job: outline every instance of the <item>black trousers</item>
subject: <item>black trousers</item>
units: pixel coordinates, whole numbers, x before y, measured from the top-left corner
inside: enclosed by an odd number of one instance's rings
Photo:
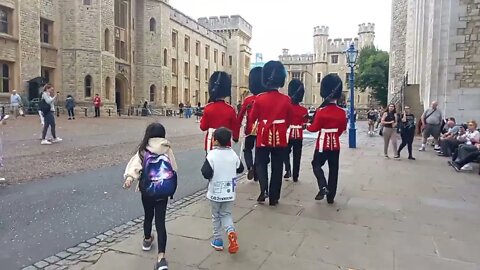
[[[74,110],[75,109],[67,109],[69,118],[74,117],[75,117]]]
[[[166,248],[167,236],[165,221],[166,212],[168,201],[167,199],[163,200],[156,201],[142,195],[142,202],[144,210],[145,215],[144,222],[144,236],[147,240],[151,237],[152,227],[153,218],[155,217],[155,225],[157,233],[158,253],[165,253]]]
[[[292,175],[294,180],[298,180],[301,160],[302,151],[303,143],[303,139],[291,139],[289,142],[288,150],[287,155],[285,161],[285,171],[288,172],[292,172]],[[292,153],[293,151],[293,171],[291,170],[290,157],[290,153]]]
[[[100,117],[100,108],[99,107],[95,107],[95,117]]]
[[[259,147],[261,148],[256,148],[255,168],[256,172],[260,185],[260,191],[269,194],[269,200],[280,200],[281,187],[283,178],[282,174],[283,172],[283,164],[285,159],[286,153],[286,148]],[[270,185],[268,179],[268,165],[271,160],[271,172]]]
[[[405,130],[402,130],[401,134],[402,142],[398,150],[399,155],[400,153],[404,148],[406,146],[407,146],[409,157],[413,157],[412,154],[412,147],[415,134],[415,130],[413,129],[409,129]]]
[[[245,162],[248,170],[249,170],[254,167],[253,152],[257,136],[250,136],[252,135],[245,137],[245,141],[244,150],[243,150]]]
[[[320,152],[316,151],[313,158],[312,163],[313,171],[316,178],[319,189],[321,189],[326,186],[329,192],[327,196],[327,200],[334,200],[336,193],[338,180],[339,160],[340,151],[332,151]],[[322,168],[328,160],[329,173],[328,178],[328,183],[325,177],[324,172]]]

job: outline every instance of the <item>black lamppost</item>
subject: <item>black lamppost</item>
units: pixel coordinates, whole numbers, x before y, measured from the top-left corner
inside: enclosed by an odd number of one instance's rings
[[[355,117],[354,94],[354,68],[356,64],[358,53],[358,49],[357,51],[353,43],[351,43],[349,47],[346,51],[347,66],[350,67],[350,76],[349,80],[350,92],[350,98],[349,119],[350,123],[349,130],[349,148],[356,148],[356,134]]]

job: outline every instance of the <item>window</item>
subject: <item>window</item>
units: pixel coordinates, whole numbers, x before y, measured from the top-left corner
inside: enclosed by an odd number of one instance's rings
[[[199,56],[200,54],[200,43],[198,40],[196,43],[196,50],[195,48],[196,52],[196,56]]]
[[[164,88],[163,99],[163,103],[167,104],[168,102],[168,88],[166,85]]]
[[[222,53],[221,58],[221,65],[224,66],[225,64],[225,53]]]
[[[321,83],[322,75],[322,73],[317,73],[317,83]]]
[[[186,78],[189,78],[190,76],[189,64],[190,63],[186,62],[184,64],[184,74]]]
[[[233,57],[231,56],[229,56],[229,66],[232,66],[233,64]]]
[[[303,81],[302,78],[301,72],[292,72],[292,79],[297,79]]]
[[[0,33],[10,34],[10,20],[12,11],[11,10],[6,8],[7,7],[0,6]]]
[[[156,89],[155,85],[151,85],[150,87],[149,96],[149,101],[151,102],[155,102],[155,95]]]
[[[204,102],[206,105],[209,101],[209,96],[208,91],[205,91],[204,95],[205,99]]]
[[[167,60],[168,58],[168,53],[167,49],[164,49],[163,55],[164,61],[164,65],[165,67],[168,66]]]
[[[214,53],[214,63],[217,63],[218,59],[218,52],[215,48]]]
[[[49,68],[41,66],[41,73],[42,79],[43,77],[46,82],[47,83],[53,83],[54,81],[54,69]]]
[[[347,83],[348,85],[350,77],[350,73],[346,73],[345,78],[345,83]]]
[[[209,70],[207,67],[205,70],[205,79],[208,83],[209,77]]]
[[[92,82],[92,77],[89,75],[88,74],[85,78],[84,82],[85,92],[85,97],[87,98],[92,96],[92,87],[93,89]]]
[[[174,86],[172,86],[172,104],[177,105],[178,103],[178,92],[176,87]]]
[[[186,104],[190,103],[190,95],[189,90],[190,89],[186,88],[184,90],[184,103]]]
[[[186,53],[187,51],[187,54],[190,50],[190,38],[187,36],[185,36],[184,45],[184,49]]]
[[[115,11],[114,16],[115,26],[119,27],[120,28],[125,29],[127,28],[128,16],[128,2],[124,0],[115,0],[115,4],[114,9]]]
[[[0,84],[0,90],[2,93],[6,93],[10,92],[10,79],[12,76],[12,74],[10,72],[10,66],[9,64],[0,62],[0,73],[1,77]]]
[[[156,20],[153,18],[151,18],[149,23],[150,25],[150,30],[151,32],[155,32],[156,30]]]
[[[110,47],[109,40],[110,42],[110,32],[108,28],[107,28],[104,33],[104,49],[105,51],[109,51]]]
[[[177,73],[177,59],[173,58],[172,59],[172,73],[176,75]]]
[[[91,0],[83,0],[83,4],[86,5],[91,5]]]
[[[175,48],[176,48],[177,44],[177,33],[178,32],[174,31],[172,33],[172,47]]]
[[[250,58],[247,56],[246,55],[244,59],[245,61],[245,67],[246,69],[250,69]]]
[[[40,19],[40,24],[41,30],[40,28],[41,42],[44,43],[51,44],[53,40],[52,39],[52,34],[53,22],[44,19]]]
[[[107,77],[105,81],[105,98],[108,100],[110,97],[111,81],[110,77]]]
[[[200,75],[199,72],[200,74],[199,67],[200,66],[196,65],[195,70],[195,78],[198,79],[199,79]]]
[[[205,48],[205,59],[209,60],[207,59],[209,59],[209,55],[210,47],[207,45]]]
[[[332,55],[331,58],[331,63],[334,64],[338,64],[338,62],[339,56],[337,55]]]

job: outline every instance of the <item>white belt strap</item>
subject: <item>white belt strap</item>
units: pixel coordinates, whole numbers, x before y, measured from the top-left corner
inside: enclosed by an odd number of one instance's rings
[[[285,123],[285,120],[283,119],[279,120],[275,120],[271,123],[274,124],[280,124]],[[263,120],[263,123],[266,124],[267,124],[268,121],[267,120]]]
[[[213,147],[213,135],[216,129],[210,128],[209,128],[207,132],[207,150],[206,148],[207,153],[210,152],[210,151]]]

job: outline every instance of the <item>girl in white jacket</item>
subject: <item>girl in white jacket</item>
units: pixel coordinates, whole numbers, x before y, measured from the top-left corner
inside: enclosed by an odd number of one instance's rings
[[[140,180],[143,164],[144,155],[146,151],[160,155],[167,155],[170,160],[174,171],[178,171],[174,155],[170,143],[165,139],[166,133],[165,128],[159,123],[152,123],[147,128],[143,139],[138,148],[137,152],[130,160],[126,168],[124,175],[124,188],[130,188],[133,181]],[[155,224],[158,237],[158,259],[154,269],[157,270],[168,270],[168,265],[165,256],[167,234],[165,224],[165,218],[168,201],[168,198],[158,200],[154,200],[142,193],[142,202],[145,214],[144,223],[144,238],[142,248],[145,252],[151,250],[154,238],[151,232],[153,219],[155,216]]]

